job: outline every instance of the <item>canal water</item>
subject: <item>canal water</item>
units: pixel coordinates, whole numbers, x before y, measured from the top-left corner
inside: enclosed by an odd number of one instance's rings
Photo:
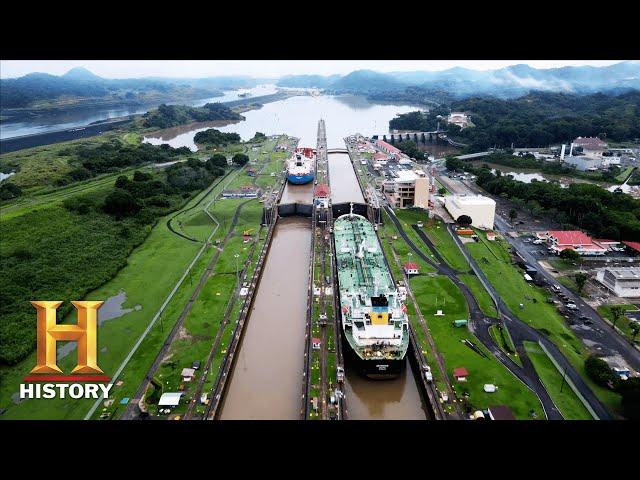
[[[345,387],[346,403],[348,410],[348,418],[354,420],[423,420],[427,417],[417,383],[408,361],[406,367],[398,378],[387,380],[371,380],[363,377],[351,368],[347,359],[345,367],[346,378]],[[344,349],[349,347],[343,343]]]
[[[362,96],[346,95],[332,96],[322,95],[320,96],[297,96],[266,104],[261,109],[244,112],[246,120],[219,128],[222,132],[237,132],[244,141],[252,138],[258,131],[268,135],[272,135],[285,133],[300,139],[299,146],[315,147],[317,142],[317,125],[320,118],[326,120],[328,148],[344,148],[343,138],[357,132],[368,135],[388,132],[388,122],[398,114],[416,110],[420,107],[403,104],[382,104],[372,103]],[[148,136],[144,140],[152,143],[168,143],[174,148],[185,146],[195,151],[196,147],[192,137],[203,128],[186,127],[172,138],[165,136],[160,140]]]
[[[280,204],[299,203],[312,204],[313,198],[313,194],[314,182],[311,182],[305,185],[293,185],[287,182],[281,200]]]
[[[330,180],[331,200],[332,204],[347,203],[351,202],[358,203],[365,203],[357,178],[350,159],[349,155],[344,153],[333,153],[328,155],[328,159]]]
[[[221,419],[287,419],[294,420],[300,418],[304,349],[310,257],[311,227],[308,218],[281,218],[277,225],[261,279],[228,387],[221,413]]]

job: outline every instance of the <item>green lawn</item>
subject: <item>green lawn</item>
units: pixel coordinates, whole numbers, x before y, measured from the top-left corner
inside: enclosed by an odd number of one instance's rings
[[[512,262],[508,249],[508,242],[501,240],[488,242],[484,233],[477,230],[478,235],[484,241],[465,244],[466,246],[498,293],[515,315],[544,334],[559,347],[562,352],[582,376],[585,381],[611,411],[619,410],[620,395],[594,384],[584,371],[584,361],[588,356],[588,352],[582,343],[565,323],[563,318],[557,311],[555,307],[547,302],[548,292],[525,281],[521,270]]]
[[[593,418],[589,412],[567,383],[563,381],[563,376],[553,364],[551,360],[537,343],[533,342],[524,342],[525,347],[528,356],[531,360],[535,369],[551,398],[566,420],[592,420]]]
[[[144,243],[133,251],[127,260],[127,264],[110,281],[93,291],[85,299],[107,299],[121,292],[126,293],[126,300],[122,308],[133,310],[101,325],[99,335],[99,365],[109,375],[113,375],[126,355],[149,324],[159,308],[202,246],[201,243],[192,242],[178,236],[168,230],[166,222],[174,213],[159,219]],[[118,403],[124,397],[132,397],[155,357],[162,343],[192,292],[206,265],[217,250],[211,245],[193,267],[191,278],[187,277],[178,289],[159,320],[149,332],[119,378],[125,382],[120,386],[113,386],[111,397],[115,402],[109,410],[116,418],[125,408]],[[91,400],[58,399],[54,400],[27,400],[15,405],[12,397],[17,391],[22,378],[35,365],[35,352],[16,366],[2,369],[3,388],[0,394],[0,408],[8,408],[2,418],[59,419],[82,419],[93,403]],[[197,217],[201,219],[201,210],[224,186],[220,185],[211,192],[202,192],[192,199],[182,210],[186,210],[203,197],[201,204],[183,216],[187,225]],[[249,224],[259,227],[261,207],[255,199],[247,210],[247,216],[240,219],[237,230],[246,228]],[[219,223],[229,226],[235,200],[218,201],[212,210],[213,214],[225,218]],[[75,363],[75,355],[71,354],[58,362],[64,371],[69,371]],[[220,268],[235,273],[235,260],[232,256],[220,264]],[[246,246],[239,240],[229,250],[241,252]],[[215,226],[213,222],[208,226],[202,224],[202,233],[208,228],[212,231]],[[64,322],[75,322],[75,315],[65,317]],[[220,229],[215,238],[221,237],[225,233]],[[94,414],[95,419],[102,411],[102,406]],[[255,229],[251,235],[258,235]]]
[[[522,362],[518,354],[515,349],[513,341],[509,333],[507,328],[500,329],[498,325],[491,325],[489,328],[489,332],[494,341],[499,347],[502,350],[515,362],[521,366],[523,366]]]
[[[460,251],[454,240],[449,233],[444,223],[438,220],[434,220],[433,224],[429,228],[425,227],[426,233],[429,238],[434,244],[440,254],[451,267],[462,272],[468,272],[471,268]]]
[[[461,397],[465,391],[470,395],[468,399],[474,409],[483,409],[491,406],[504,404],[509,406],[518,419],[530,419],[529,412],[534,409],[538,418],[543,418],[543,411],[537,397],[490,354],[467,328],[457,328],[452,325],[453,320],[469,317],[466,303],[460,291],[446,276],[437,276],[419,276],[411,279],[410,284],[420,308],[428,324],[438,350],[444,358],[447,370],[457,394]],[[468,381],[464,383],[456,382],[452,376],[453,368],[464,367],[469,371]],[[463,343],[464,338],[471,341],[489,357],[483,357]],[[494,384],[499,387],[495,393],[484,393],[483,386],[488,383]],[[445,314],[443,317],[433,316],[437,309],[442,309]]]
[[[629,319],[625,316],[624,316],[616,322],[616,330],[622,334],[626,338],[631,341],[633,338],[633,333],[630,327],[631,323]],[[616,305],[604,305],[597,308],[598,313],[604,318],[613,324],[614,317],[612,313],[612,308]],[[622,304],[621,306],[627,311],[635,311],[639,308],[632,304]],[[636,344],[640,337],[639,333],[635,338]]]
[[[478,278],[474,274],[468,273],[470,274],[461,274],[457,276],[461,281],[467,285],[478,302],[480,308],[485,315],[496,318],[497,316],[495,305],[491,297]]]

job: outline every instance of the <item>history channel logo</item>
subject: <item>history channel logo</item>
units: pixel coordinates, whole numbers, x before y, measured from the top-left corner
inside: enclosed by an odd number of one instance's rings
[[[87,398],[99,399],[101,395],[107,399],[112,386],[110,377],[106,376],[97,363],[97,312],[104,302],[100,301],[71,301],[77,311],[77,324],[57,324],[56,319],[57,308],[64,302],[60,301],[30,301],[37,311],[37,351],[36,366],[30,371],[30,375],[22,379],[27,383],[20,384],[20,399],[48,399],[69,397],[74,399]],[[57,345],[58,341],[72,341],[77,343],[77,366],[65,376],[57,364]]]

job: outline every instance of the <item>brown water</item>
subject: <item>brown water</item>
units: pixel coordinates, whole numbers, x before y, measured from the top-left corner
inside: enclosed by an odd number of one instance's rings
[[[313,194],[314,182],[311,182],[305,185],[295,185],[288,183],[286,185],[280,202],[281,204],[298,203],[303,203],[312,204],[313,198]]]
[[[409,363],[398,378],[387,380],[373,380],[365,378],[350,368],[347,360],[345,371],[346,380],[345,384],[346,404],[348,411],[348,418],[354,420],[426,420],[426,414],[421,396]]]
[[[359,184],[348,154],[340,153],[328,155],[331,195],[331,200],[333,204],[354,202],[355,203],[364,203],[364,199],[360,190]]]
[[[311,229],[309,219],[299,218],[285,218],[278,221],[261,280],[234,368],[222,410],[220,419],[299,419],[300,415],[307,303],[308,273],[310,258]]]

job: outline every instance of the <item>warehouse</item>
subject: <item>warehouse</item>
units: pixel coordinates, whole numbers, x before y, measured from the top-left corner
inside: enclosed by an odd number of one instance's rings
[[[449,197],[445,197],[445,207],[455,221],[462,215],[466,215],[471,218],[473,227],[484,229],[493,229],[495,213],[496,203],[493,199],[480,195],[454,195]]]
[[[625,298],[640,297],[640,268],[636,267],[621,267],[619,268],[605,268],[597,272],[596,279],[614,293],[616,296]]]

